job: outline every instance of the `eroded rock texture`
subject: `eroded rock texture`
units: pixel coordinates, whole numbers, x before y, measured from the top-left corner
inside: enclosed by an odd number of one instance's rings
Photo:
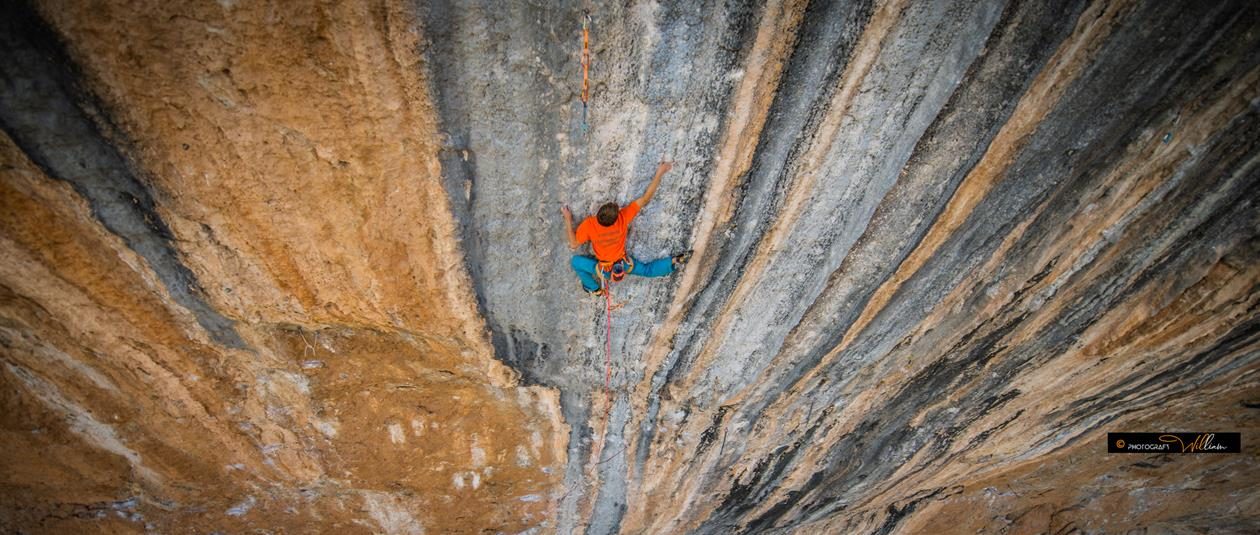
[[[455,242],[455,226],[439,184],[433,113],[428,105],[414,13],[402,6],[245,6],[62,2],[30,8],[7,2],[1,21],[4,53],[0,121],[4,128],[2,324],[4,400],[3,523],[6,531],[246,531],[257,528],[303,531],[430,533],[464,529],[472,523],[494,530],[521,531],[550,519],[565,460],[565,430],[554,391],[517,386],[513,372],[494,360]]]
[[[70,2],[5,3],[0,21],[0,203],[0,323],[3,450],[0,526],[26,532],[91,531],[581,532],[608,533],[1231,532],[1260,531],[1255,409],[1260,402],[1260,8],[1252,2],[965,2],[961,1],[575,2]],[[630,279],[614,287],[611,382],[605,390],[605,303],[583,295],[571,270],[558,208],[567,203],[583,216],[605,201],[639,196],[660,157],[679,162],[632,230],[629,251],[643,259],[694,249],[692,264],[669,279]],[[1242,431],[1244,453],[1232,455],[1104,455],[1107,430]],[[580,63],[583,14],[591,28],[591,99],[583,114]]]

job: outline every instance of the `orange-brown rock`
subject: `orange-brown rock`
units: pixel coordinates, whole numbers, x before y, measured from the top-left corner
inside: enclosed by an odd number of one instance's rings
[[[7,111],[51,114],[64,131],[37,122],[5,122],[18,139],[2,138],[3,303],[5,476],[0,524],[23,532],[242,530],[444,532],[476,526],[513,532],[549,523],[565,463],[564,434],[554,392],[517,386],[516,374],[493,359],[459,253],[434,154],[436,134],[420,68],[414,27],[406,10],[331,13],[344,7],[311,5],[306,16],[286,10],[284,24],[258,24],[274,6],[249,14],[206,3],[203,11],[157,2],[141,5],[43,4],[38,11],[65,40],[62,58],[80,67],[77,80],[53,71],[62,66],[43,58],[48,70],[21,81],[48,89]],[[78,156],[111,178],[130,174],[130,207],[73,170]],[[35,28],[5,28],[7,45],[50,54]],[[354,16],[359,24],[320,25],[328,17]],[[131,207],[138,225],[116,214]],[[171,293],[205,306],[188,308]],[[224,319],[200,321],[205,309]]]

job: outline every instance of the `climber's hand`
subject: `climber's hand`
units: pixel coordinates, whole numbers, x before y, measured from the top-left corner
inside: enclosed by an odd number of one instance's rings
[[[667,172],[672,169],[673,165],[672,161],[665,160],[659,163],[657,171],[658,175]]]
[[[572,214],[570,210],[567,205],[562,205],[561,209],[562,213],[566,219],[570,219],[571,221],[572,215]]]

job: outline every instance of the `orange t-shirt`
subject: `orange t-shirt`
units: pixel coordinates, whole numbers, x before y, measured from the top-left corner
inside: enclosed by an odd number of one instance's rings
[[[630,222],[635,218],[639,211],[639,205],[635,202],[631,202],[620,210],[617,220],[613,225],[606,227],[600,224],[594,216],[587,217],[576,229],[576,238],[579,244],[590,241],[596,257],[599,261],[610,262],[622,259],[626,256],[625,243]]]

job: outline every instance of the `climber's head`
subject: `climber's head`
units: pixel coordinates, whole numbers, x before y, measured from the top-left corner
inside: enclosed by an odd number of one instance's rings
[[[597,220],[599,224],[606,227],[611,226],[615,223],[619,214],[619,205],[614,202],[609,202],[601,206],[597,213]]]

